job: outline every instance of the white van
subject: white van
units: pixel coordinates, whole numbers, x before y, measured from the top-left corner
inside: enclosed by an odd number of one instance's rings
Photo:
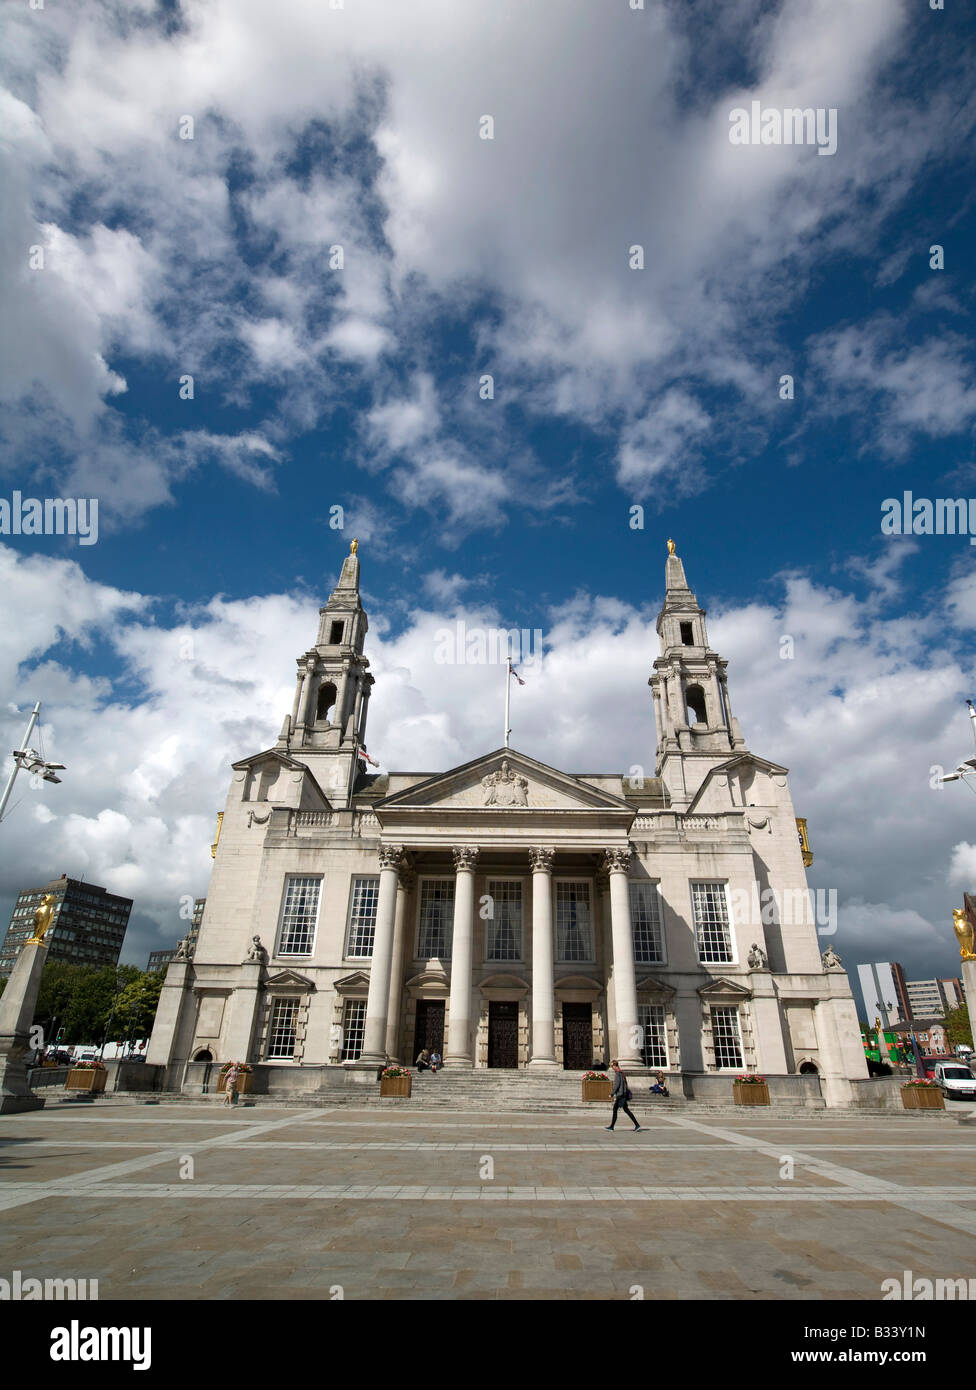
[[[976,1078],[970,1068],[960,1061],[948,1061],[935,1064],[933,1079],[939,1083],[946,1098],[953,1099],[976,1099]]]

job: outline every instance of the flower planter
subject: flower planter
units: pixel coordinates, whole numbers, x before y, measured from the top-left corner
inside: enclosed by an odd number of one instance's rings
[[[411,1087],[412,1077],[409,1075],[400,1077],[380,1077],[380,1097],[392,1097],[409,1098],[411,1094]]]
[[[99,1068],[73,1068],[68,1072],[64,1089],[97,1093],[104,1092],[107,1078],[107,1070]]]
[[[248,1094],[252,1091],[253,1073],[239,1073],[237,1079],[235,1088],[239,1094]],[[226,1091],[227,1072],[218,1077],[216,1088],[217,1093],[222,1093]]]
[[[608,1102],[611,1094],[611,1080],[582,1080],[582,1101],[587,1102]]]
[[[901,1088],[901,1094],[904,1108],[935,1109],[945,1110],[944,1095],[939,1087],[907,1085]]]
[[[743,1083],[733,1082],[733,1097],[735,1105],[752,1106],[770,1106],[770,1101],[769,1091],[767,1082],[751,1083]]]

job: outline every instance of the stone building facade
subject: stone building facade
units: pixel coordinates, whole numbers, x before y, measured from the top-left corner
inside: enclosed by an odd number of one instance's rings
[[[299,657],[294,703],[274,747],[234,763],[200,935],[169,967],[148,1055],[178,1087],[199,1063],[249,1060],[269,1090],[310,1091],[344,1071],[371,1080],[389,1059],[411,1064],[422,1045],[441,1049],[447,1068],[583,1069],[616,1056],[628,1070],[661,1069],[686,1079],[753,1069],[773,1078],[817,1073],[827,1104],[848,1104],[852,1081],[867,1074],[847,973],[832,949],[821,953],[785,767],[750,753],[731,709],[725,661],[709,647],[705,620],[676,553],[667,558],[664,603],[656,625],[661,647],[649,678],[658,743],[655,776],[563,772],[514,749],[500,748],[445,772],[368,775],[362,755],[372,681],[364,651],[368,622],[359,595],[359,562],[355,543],[320,617],[316,644]]]

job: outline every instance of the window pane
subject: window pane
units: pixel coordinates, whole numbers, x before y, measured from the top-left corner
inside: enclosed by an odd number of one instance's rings
[[[342,1060],[357,1060],[363,1051],[366,1013],[366,1000],[347,1000],[344,1005],[343,1018]]]
[[[296,1025],[299,1000],[294,998],[274,999],[272,1009],[269,1032],[269,1045],[267,1055],[269,1059],[294,1059],[296,1044]]]
[[[700,962],[706,963],[728,963],[732,961],[731,936],[724,882],[691,882],[692,896]]]
[[[418,955],[421,959],[438,958],[449,958],[453,918],[455,880],[424,879],[421,884],[420,921]]]
[[[738,1010],[734,1007],[711,1008],[712,1030],[717,1068],[729,1068],[741,1070],[743,1064],[738,1016]]]
[[[373,948],[379,885],[379,877],[354,878],[353,882],[348,939],[347,955],[351,957],[371,957]]]
[[[665,1010],[663,1006],[655,1005],[638,1005],[638,1021],[643,1031],[643,1045],[642,1050],[643,1064],[648,1067],[666,1069],[668,1065],[668,1059],[666,1035]]]
[[[655,884],[631,882],[630,887],[630,899],[635,961],[639,963],[662,963],[664,959],[663,948],[663,938],[660,919],[658,890]]]
[[[516,961],[522,958],[522,885],[520,881],[488,881],[487,892],[492,900],[493,917],[486,920],[486,959],[496,961]]]
[[[280,937],[277,954],[311,954],[318,912],[321,878],[292,876],[287,879]]]
[[[590,907],[589,883],[584,882],[557,882],[556,887],[556,919],[557,961],[591,961],[593,957],[592,926]]]

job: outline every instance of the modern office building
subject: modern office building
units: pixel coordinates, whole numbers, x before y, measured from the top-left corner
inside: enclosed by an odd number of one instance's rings
[[[958,978],[944,977],[927,980],[907,981],[907,989],[913,1017],[941,1017],[959,1007],[963,1001],[962,985]]]
[[[46,885],[22,890],[18,896],[0,953],[0,977],[8,978],[21,947],[34,932],[34,913],[47,893],[55,898],[53,919],[47,934],[48,958],[74,964],[101,966],[117,964],[132,907],[132,900],[108,892],[104,887],[62,875]]]
[[[887,1028],[897,1022],[910,1022],[912,1017],[912,1007],[902,965],[897,962],[879,962],[870,964],[862,964],[857,967],[858,978],[864,1005],[866,1022],[869,1028],[873,1027],[876,1018],[880,1018],[883,1026]]]

